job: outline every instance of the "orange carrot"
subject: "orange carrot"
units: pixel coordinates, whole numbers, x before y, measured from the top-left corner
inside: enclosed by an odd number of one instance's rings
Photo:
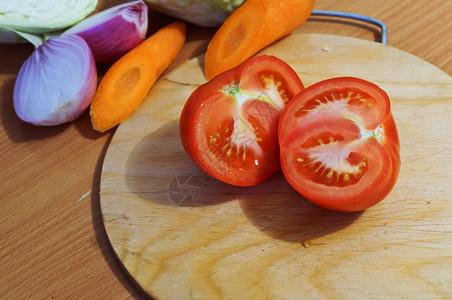
[[[146,96],[152,86],[158,78],[168,67],[173,61],[179,52],[185,41],[186,35],[186,24],[182,22],[174,22],[164,27],[148,38],[135,48],[114,63],[102,78],[90,107],[90,114],[93,128],[98,131],[103,132],[117,125],[122,122],[133,113]]]
[[[205,57],[205,69],[206,77],[210,79],[223,72],[236,66],[262,49],[279,39],[287,35],[302,23],[307,20],[313,9],[315,0],[246,0],[246,2],[229,16],[215,34],[209,44],[207,50]]]

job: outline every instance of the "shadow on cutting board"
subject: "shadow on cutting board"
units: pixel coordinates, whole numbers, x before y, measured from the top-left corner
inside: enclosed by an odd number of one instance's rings
[[[362,212],[344,213],[330,211],[317,206],[306,200],[287,183],[281,171],[278,171],[265,181],[252,187],[238,187],[227,184],[214,179],[203,172],[193,163],[185,152],[179,138],[179,122],[177,120],[168,123],[144,138],[134,147],[127,161],[125,181],[128,189],[143,200],[159,205],[186,207],[198,207],[216,205],[231,201],[238,201],[244,214],[254,226],[266,234],[274,238],[286,241],[300,243],[305,236],[312,239],[338,231],[350,225],[360,216]]]

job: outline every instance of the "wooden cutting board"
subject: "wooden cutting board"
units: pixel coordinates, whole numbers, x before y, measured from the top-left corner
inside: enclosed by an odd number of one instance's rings
[[[114,250],[129,273],[148,294],[157,299],[313,299],[324,298],[351,299],[400,297],[408,299],[452,298],[452,78],[434,66],[414,56],[389,46],[353,38],[318,34],[293,34],[262,52],[275,55],[289,63],[299,74],[306,87],[325,78],[340,76],[355,76],[377,83],[389,94],[400,137],[402,164],[399,180],[390,195],[381,203],[363,212],[351,213],[332,212],[318,207],[305,200],[288,185],[280,172],[258,186],[246,188],[233,187],[214,180],[199,170],[186,155],[179,139],[178,120],[185,101],[196,87],[205,82],[202,56],[189,61],[160,80],[152,89],[138,111],[118,128],[112,140],[105,158],[101,179],[100,198],[105,227]]]

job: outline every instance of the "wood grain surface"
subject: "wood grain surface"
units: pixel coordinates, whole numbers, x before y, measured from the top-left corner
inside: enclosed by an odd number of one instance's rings
[[[83,114],[79,119],[70,124],[52,127],[36,127],[20,121],[15,114],[12,103],[15,78],[22,64],[34,49],[29,45],[0,45],[0,219],[2,223],[0,227],[0,299],[145,299],[149,298],[124,272],[109,244],[103,225],[99,202],[99,185],[104,156],[115,130],[100,134],[92,130],[88,113]],[[378,0],[316,0],[315,9],[352,12],[379,19],[388,25],[388,44],[418,57],[438,67],[452,76],[452,24],[450,14],[452,10],[452,0],[400,0],[396,1]],[[360,22],[348,21],[332,18],[312,17],[295,31],[301,33],[325,33],[378,41],[379,33],[377,29]],[[186,60],[197,56],[202,53],[215,29],[207,29],[190,25],[186,44],[170,70],[174,70]],[[416,247],[424,247],[428,253],[428,245],[419,243],[428,239],[448,242],[447,234],[442,238],[425,231],[407,226],[405,230],[412,232],[411,243]],[[151,11],[149,35],[174,19]],[[99,0],[98,11],[126,0]],[[416,182],[422,187],[423,176],[432,172],[426,162]],[[422,218],[427,221],[431,214],[418,215],[407,210],[405,215],[411,214],[413,219]],[[451,288],[443,287],[433,298],[451,298],[446,294],[439,293]],[[417,269],[421,275],[428,275],[433,265],[428,265],[421,270]],[[405,268],[407,272],[415,272],[408,266],[403,266],[403,261],[394,265],[396,269]],[[413,122],[424,117],[422,113],[418,111],[413,114]],[[100,77],[108,66],[98,66]],[[372,243],[377,246],[381,236],[377,235]],[[419,199],[428,193],[429,187],[425,187]],[[322,228],[331,223],[324,217]],[[442,175],[452,180],[450,171]],[[409,251],[406,246],[400,246],[401,251]],[[399,211],[402,216],[404,206],[400,205]],[[390,276],[392,268],[383,275]],[[409,217],[401,217],[402,224]],[[354,230],[354,226],[347,226],[347,230]],[[326,226],[324,232],[333,231]],[[330,267],[338,263],[331,261]],[[438,264],[440,270],[446,266]],[[359,298],[376,298],[371,296]]]
[[[264,183],[248,188],[234,187],[217,181],[202,173],[185,154],[179,138],[178,121],[185,101],[196,87],[205,82],[202,55],[189,61],[164,77],[154,87],[138,111],[118,128],[107,151],[102,172],[100,193],[101,209],[108,236],[120,260],[144,290],[157,299],[292,299],[330,297],[355,299],[360,298],[402,297],[423,299],[440,295],[452,298],[452,190],[450,174],[452,153],[452,78],[436,67],[412,55],[389,46],[354,38],[330,35],[295,33],[268,48],[263,53],[275,55],[290,64],[308,86],[320,80],[338,76],[356,76],[376,83],[388,93],[400,135],[402,165],[399,179],[394,189],[383,202],[363,212],[339,213],[325,210],[306,201],[289,186],[279,171]]]

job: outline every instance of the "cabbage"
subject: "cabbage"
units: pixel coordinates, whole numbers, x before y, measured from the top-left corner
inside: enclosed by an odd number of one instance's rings
[[[21,43],[28,41],[25,39],[15,31],[10,28],[6,27],[0,25],[0,43],[8,43],[10,44]]]
[[[0,43],[14,44],[19,43],[29,42],[36,46],[37,46],[43,43],[44,39],[44,37],[37,35],[23,32],[4,26],[0,25]]]
[[[61,30],[78,22],[95,10],[98,0],[4,0],[0,0],[0,42],[14,41],[13,33],[7,28],[27,33],[39,34]]]
[[[171,16],[179,18],[191,23],[206,27],[214,27],[222,24],[230,14],[242,4],[246,0],[145,0],[151,9],[158,11]]]

